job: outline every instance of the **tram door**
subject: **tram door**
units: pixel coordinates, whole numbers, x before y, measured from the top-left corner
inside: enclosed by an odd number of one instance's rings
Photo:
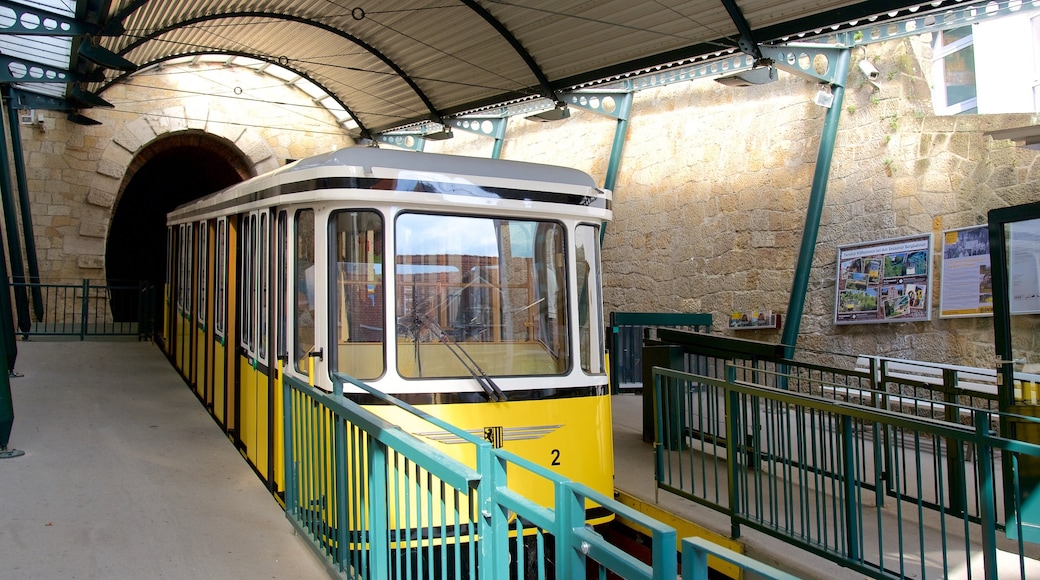
[[[285,465],[284,422],[285,403],[284,388],[282,380],[288,360],[286,321],[289,271],[288,214],[285,210],[280,210],[277,215],[274,251],[275,260],[273,308],[274,361],[273,365],[274,387],[271,394],[272,420],[271,425],[272,435],[271,440],[272,444],[274,491],[281,491],[285,489]]]
[[[212,245],[212,305],[211,364],[212,368],[210,396],[208,401],[217,420],[227,428],[226,391],[228,383],[226,379],[228,365],[227,342],[228,243],[229,235],[228,220],[220,217],[216,222]]]
[[[193,337],[194,350],[193,363],[194,370],[192,382],[196,393],[206,406],[210,406],[208,371],[208,355],[211,342],[208,338],[209,307],[208,292],[211,283],[210,276],[210,244],[209,225],[205,220],[197,224],[198,230],[196,245],[194,302],[195,308],[194,332]]]
[[[271,386],[270,328],[271,282],[272,275],[270,214],[267,210],[252,212],[243,216],[241,237],[240,294],[239,316],[240,334],[238,365],[238,406],[239,419],[238,442],[243,453],[265,479],[269,479],[270,455],[269,439]]]
[[[1002,418],[1001,431],[1005,437],[1040,445],[1040,424],[1031,419],[1040,417],[1040,353],[1036,346],[1037,326],[1035,320],[1040,311],[1040,202],[1013,207],[996,209],[989,212],[989,225],[994,331],[998,369],[1000,410],[1013,416],[1024,416],[1030,419]],[[1012,462],[1006,456],[1003,461],[1005,489],[1006,529],[1008,537],[1017,539],[1020,523],[1023,541],[1040,542],[1040,458],[1020,454],[1018,458],[1018,498],[1015,493]]]

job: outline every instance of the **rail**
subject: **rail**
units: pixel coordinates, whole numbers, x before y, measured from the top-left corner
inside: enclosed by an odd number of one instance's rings
[[[655,457],[657,487],[729,515],[735,538],[746,525],[873,577],[997,577],[997,561],[1003,577],[1038,577],[1040,550],[1032,523],[1017,519],[1023,508],[1022,493],[999,494],[1004,483],[1018,491],[1040,464],[1040,446],[995,436],[998,414],[968,407],[973,425],[916,416],[883,408],[885,393],[857,393],[843,401],[834,397],[850,388],[847,384],[729,363],[722,378],[655,367],[652,371],[658,406]],[[774,385],[793,380],[799,389],[780,390]],[[1038,427],[1036,418],[1004,417]]]
[[[26,338],[47,336],[56,337],[77,337],[81,340],[91,337],[103,337],[122,336],[146,339],[152,337],[155,306],[155,294],[154,287],[145,283],[119,285],[96,284],[87,278],[78,283],[35,283],[15,282],[10,284],[13,292],[28,292],[34,297],[35,307],[24,330],[20,320],[18,333]]]
[[[579,483],[569,481],[545,469],[349,377],[337,374],[338,385],[353,384],[382,400],[392,410],[450,432],[466,442],[465,462],[447,455],[342,396],[318,390],[291,377],[283,377],[286,478],[285,501],[287,517],[336,576],[352,578],[477,578],[493,580],[511,578],[585,578],[588,572],[603,577],[608,572],[625,579],[675,579],[678,573],[676,531]],[[652,560],[647,564],[608,542],[602,534],[585,525],[587,505],[639,523],[651,532]],[[682,546],[692,554],[682,570],[692,578],[706,578],[708,554],[769,577],[786,578],[783,573],[707,542],[689,540]],[[509,487],[510,474],[521,470],[536,474],[554,490],[554,506],[539,506]]]

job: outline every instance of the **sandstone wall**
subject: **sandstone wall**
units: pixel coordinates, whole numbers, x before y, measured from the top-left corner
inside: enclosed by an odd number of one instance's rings
[[[614,221],[607,226],[603,252],[606,311],[707,311],[715,316],[717,333],[778,342],[780,331],[731,331],[723,327],[732,310],[786,312],[825,112],[812,102],[816,84],[782,73],[778,83],[740,89],[702,80],[637,92],[614,198]],[[985,136],[986,131],[1037,123],[1034,115],[936,117],[932,112],[926,69],[929,57],[926,41],[902,40],[856,50],[854,60],[869,57],[881,73],[879,90],[850,73],[799,338],[801,354],[845,365],[839,354],[877,354],[992,367],[992,318],[939,319],[936,275],[930,322],[837,326],[833,325],[837,246],[930,232],[937,236],[943,230],[984,223],[989,209],[1040,200],[1040,172],[1036,152]],[[84,129],[52,114],[44,132],[29,130],[22,136],[28,162],[37,241],[44,279],[102,278],[106,230],[134,155],[159,136],[193,128],[233,144],[259,173],[283,162],[350,144],[321,108],[288,106],[304,102],[299,92],[250,71],[228,69],[217,78],[180,67],[174,75],[143,74],[103,94],[117,109],[87,112],[105,124]],[[503,157],[573,166],[604,180],[616,123],[611,119],[574,109],[569,120],[545,124],[514,118],[509,123]],[[457,131],[453,140],[429,143],[425,150],[489,157],[492,140]],[[1016,343],[1036,350],[1040,316],[1016,317]]]
[[[784,314],[788,305],[825,114],[812,100],[817,86],[781,72],[778,83],[748,88],[729,88],[710,81],[691,82],[636,92],[629,133],[614,198],[614,220],[607,227],[603,250],[606,311],[703,311],[714,315],[715,332],[778,343],[781,331],[731,331],[725,327],[731,311],[770,310]],[[837,326],[833,325],[838,246],[932,232],[934,249],[941,242],[940,231],[985,223],[989,209],[1040,200],[1040,168],[1036,152],[985,136],[986,131],[1037,123],[1035,115],[937,117],[933,113],[925,68],[930,60],[926,41],[915,39],[878,44],[856,51],[845,97],[798,344],[801,356],[846,365],[845,355],[874,354],[991,367],[994,357],[992,318],[939,319],[939,276],[934,276],[931,322]],[[602,183],[610,150],[614,122],[590,113],[574,111],[571,119],[546,126],[521,120],[510,121],[504,158],[564,163],[589,171]],[[1038,316],[1016,316],[1016,344],[1037,357]],[[437,145],[440,150],[488,156],[490,145],[457,138]],[[879,89],[858,77],[854,63],[865,56],[880,70]],[[933,273],[940,268],[939,254],[934,252]]]
[[[222,141],[239,152],[253,174],[273,169],[289,159],[312,155],[353,144],[337,127],[333,117],[300,91],[271,76],[259,75],[249,69],[202,64],[173,66],[136,75],[100,95],[116,107],[112,109],[93,109],[82,113],[103,123],[89,128],[68,122],[63,113],[44,111],[43,129],[25,126],[21,130],[41,279],[51,281],[105,280],[104,261],[107,232],[126,179],[136,170],[135,156],[160,137],[197,141],[201,134]]]

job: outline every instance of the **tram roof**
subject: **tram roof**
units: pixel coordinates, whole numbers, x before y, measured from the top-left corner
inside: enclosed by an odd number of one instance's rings
[[[599,188],[591,176],[577,169],[531,162],[492,159],[366,147],[351,147],[296,161],[249,180],[182,205],[171,212],[170,223],[190,220],[217,212],[227,212],[251,204],[271,204],[281,195],[304,193],[319,197],[332,190],[361,189],[376,192],[387,190],[454,195],[458,199],[468,198],[503,199],[546,202],[603,209],[610,209],[610,193]]]
[[[261,61],[290,70],[301,78],[322,88],[346,114],[360,136],[468,115],[494,113],[493,109],[528,102],[558,102],[562,93],[597,86],[630,76],[748,51],[748,47],[824,37],[836,30],[995,2],[876,0],[657,0],[653,2],[554,0],[390,0],[348,3],[334,0],[14,0],[0,10],[0,54],[43,65],[45,81],[52,70],[75,82],[13,82],[22,89],[63,97],[71,108],[91,107],[90,93],[100,95],[133,72],[98,66],[100,48],[120,56],[139,68],[186,57],[216,54]],[[22,15],[9,7],[21,5],[44,15],[54,13],[77,24],[43,36],[21,35]]]

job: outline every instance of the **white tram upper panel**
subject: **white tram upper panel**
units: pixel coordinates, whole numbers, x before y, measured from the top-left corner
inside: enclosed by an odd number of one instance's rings
[[[265,207],[326,200],[335,201],[363,200],[369,203],[380,200],[412,206],[430,204],[443,208],[446,201],[461,210],[479,211],[490,206],[607,222],[611,217],[611,193],[599,188],[588,174],[576,169],[537,163],[360,147],[353,147],[303,159],[178,207],[167,216],[170,225],[248,211]],[[394,193],[377,194],[380,190]]]

